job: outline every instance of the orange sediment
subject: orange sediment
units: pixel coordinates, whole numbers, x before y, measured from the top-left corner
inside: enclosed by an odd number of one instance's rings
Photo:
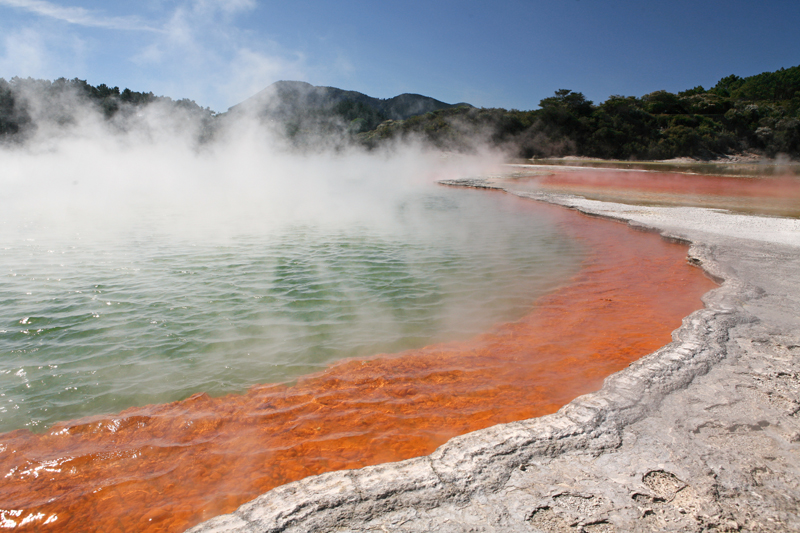
[[[781,198],[788,194],[797,197],[800,193],[800,180],[791,176],[762,178],[735,177],[658,172],[590,171],[586,170],[566,173],[557,173],[540,178],[543,184],[558,186],[594,187],[610,189],[631,190],[672,193],[684,195],[704,195],[769,198]]]
[[[589,251],[580,271],[570,282],[536,301],[528,315],[468,341],[438,344],[389,356],[339,362],[292,385],[257,385],[243,394],[212,398],[201,393],[181,402],[132,408],[113,416],[98,416],[57,424],[43,435],[21,430],[0,435],[0,524],[28,531],[178,532],[221,513],[225,513],[275,486],[327,471],[354,468],[428,454],[451,437],[496,424],[548,414],[582,394],[599,389],[605,377],[668,342],[684,316],[701,307],[700,296],[715,285],[686,262],[686,247],[611,221],[594,219],[559,208],[531,204],[531,208],[550,210],[565,233],[582,241]]]
[[[675,206],[690,206],[719,208],[748,213],[795,217],[800,217],[800,177],[787,175],[771,177],[739,177],[704,175],[694,175],[665,172],[633,172],[584,169],[564,172],[559,171],[543,176],[533,176],[519,180],[510,180],[514,187],[531,188],[576,194],[592,199],[630,203]]]

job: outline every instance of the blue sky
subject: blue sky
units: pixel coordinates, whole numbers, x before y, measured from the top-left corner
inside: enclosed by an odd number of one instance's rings
[[[580,91],[597,103],[614,94],[639,96],[660,89],[679,91],[699,84],[708,87],[729,73],[746,76],[800,64],[800,1],[680,0],[510,0],[502,2],[415,0],[371,2],[355,0],[324,1],[220,0],[145,0],[122,2],[91,0],[0,0],[0,77],[75,78],[179,98],[186,97],[221,112],[278,79],[294,79],[355,90],[383,99],[411,91],[452,103],[465,101],[478,106],[532,109],[559,87]]]

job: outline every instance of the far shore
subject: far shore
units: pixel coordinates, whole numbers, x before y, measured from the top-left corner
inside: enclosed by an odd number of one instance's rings
[[[600,159],[578,156],[570,156],[546,158],[514,159],[512,163],[537,165],[568,166],[580,167],[643,170],[748,177],[771,176],[800,176],[800,161],[784,156],[770,158],[754,153],[740,153],[728,155],[722,155],[712,158],[695,158],[685,157],[663,160],[622,160]]]

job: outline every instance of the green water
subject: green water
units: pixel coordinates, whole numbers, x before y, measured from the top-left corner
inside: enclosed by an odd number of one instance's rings
[[[251,384],[289,381],[300,375],[320,370],[335,359],[395,352],[440,341],[467,338],[525,314],[538,296],[574,275],[582,258],[580,245],[563,237],[556,221],[516,199],[478,192],[432,187],[388,203],[390,224],[375,225],[356,219],[343,226],[295,223],[267,230],[240,231],[223,239],[200,239],[194,234],[132,231],[92,239],[51,237],[34,229],[14,232],[0,241],[0,432],[26,427],[39,432],[58,420],[118,411],[131,406],[179,400],[202,390],[213,395],[244,391]]]

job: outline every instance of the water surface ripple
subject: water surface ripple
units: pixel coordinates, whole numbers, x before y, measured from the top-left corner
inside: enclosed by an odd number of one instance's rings
[[[179,400],[199,391],[216,395],[245,389],[255,383],[285,381],[322,368],[334,360],[419,347],[432,342],[465,338],[498,322],[519,318],[542,292],[575,272],[581,257],[581,247],[563,235],[547,217],[516,205],[511,199],[443,189],[399,201],[393,223],[376,227],[361,225],[331,229],[315,225],[290,226],[263,233],[245,233],[223,241],[206,242],[163,233],[108,240],[74,239],[52,242],[42,235],[4,244],[0,296],[0,432],[25,427],[39,432],[56,421],[120,410],[130,406]]]
[[[57,423],[38,435],[24,428],[0,435],[0,525],[25,531],[179,532],[201,521],[229,511],[269,489],[306,476],[428,454],[455,435],[501,423],[551,413],[575,397],[600,387],[604,378],[664,344],[713,283],[686,262],[686,248],[614,222],[592,219],[567,210],[483,192],[459,191],[446,202],[480,200],[477,208],[443,233],[413,230],[425,238],[377,239],[372,231],[359,231],[342,240],[318,229],[284,232],[274,244],[218,250],[224,261],[204,248],[190,254],[196,264],[184,264],[186,248],[158,251],[170,281],[151,291],[156,312],[113,277],[134,272],[140,262],[96,285],[103,293],[81,293],[101,318],[80,323],[97,324],[113,310],[137,309],[102,330],[89,349],[68,351],[62,358],[90,375],[88,361],[101,361],[123,350],[138,362],[115,356],[128,402],[141,390],[161,390],[188,380],[209,387],[261,380],[243,393],[218,396],[199,393],[180,401],[132,407],[111,415],[98,415]],[[171,353],[149,352],[137,346],[138,335],[153,331],[154,339],[179,339]],[[344,346],[345,355],[411,346],[398,353],[324,363],[330,349]],[[255,373],[274,368],[284,377],[296,370],[320,369],[291,382],[274,383]],[[24,366],[22,372],[74,376],[59,369]],[[265,364],[252,356],[254,345],[269,344]],[[31,325],[19,323],[12,334],[29,340]],[[336,325],[363,322],[366,326],[338,334]],[[25,321],[52,319],[47,313],[28,313]],[[269,313],[241,302],[267,301]],[[45,347],[31,344],[28,352],[39,358]],[[330,275],[331,261],[347,275]],[[167,316],[163,323],[149,324],[152,315]],[[462,331],[484,332],[458,341]],[[182,309],[175,322],[165,310]],[[112,402],[118,393],[109,386],[106,397]],[[306,351],[296,347],[298,339],[312,348]],[[498,323],[481,330],[484,318]],[[254,262],[265,267],[253,277]],[[542,251],[552,254],[540,265]],[[367,349],[369,338],[380,343]]]

